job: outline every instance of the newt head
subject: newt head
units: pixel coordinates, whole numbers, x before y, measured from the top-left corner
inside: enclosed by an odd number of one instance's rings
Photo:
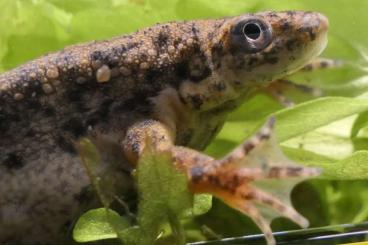
[[[268,82],[291,73],[307,64],[312,59],[320,54],[326,46],[327,42],[328,19],[321,14],[314,12],[293,11],[275,12],[268,11],[255,14],[248,14],[228,19],[220,29],[217,38],[212,44],[212,55],[215,67],[219,67],[218,71],[221,76],[230,77],[238,81],[239,85],[248,87],[250,82]]]

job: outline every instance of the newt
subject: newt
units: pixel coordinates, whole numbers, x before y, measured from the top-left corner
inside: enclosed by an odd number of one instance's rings
[[[290,11],[276,12],[269,11],[226,18],[163,23],[112,39],[75,45],[28,62],[0,75],[0,244],[44,244],[57,243],[78,212],[83,198],[83,191],[91,184],[74,144],[78,139],[88,136],[98,139],[103,139],[120,152],[122,164],[135,167],[147,141],[158,151],[168,151],[172,153],[173,164],[187,175],[189,188],[195,193],[210,193],[236,209],[252,218],[264,233],[269,244],[275,243],[268,221],[257,207],[256,203],[263,204],[304,227],[308,225],[307,220],[295,211],[290,205],[252,184],[256,180],[271,179],[275,180],[312,177],[320,174],[318,169],[294,165],[273,165],[258,159],[262,154],[262,147],[270,141],[274,120],[269,120],[265,127],[222,159],[215,159],[201,152],[217,134],[223,125],[228,114],[258,91],[269,86],[271,82],[301,69],[322,52],[327,42],[328,19],[317,12]],[[127,168],[122,166],[121,175],[127,174]]]

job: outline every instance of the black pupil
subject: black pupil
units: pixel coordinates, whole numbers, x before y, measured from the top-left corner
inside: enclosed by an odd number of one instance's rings
[[[243,29],[243,32],[246,37],[250,39],[255,40],[259,38],[261,34],[261,31],[260,26],[254,23],[249,23],[245,25]]]

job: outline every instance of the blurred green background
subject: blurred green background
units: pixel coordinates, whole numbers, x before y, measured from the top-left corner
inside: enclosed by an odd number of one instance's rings
[[[259,127],[270,114],[274,113],[278,119],[276,131],[280,142],[286,154],[302,164],[321,167],[324,171],[322,178],[300,184],[293,190],[293,202],[298,210],[310,220],[313,227],[334,224],[361,222],[368,219],[368,113],[368,102],[366,93],[368,89],[368,31],[366,27],[368,20],[368,1],[356,0],[336,0],[332,1],[308,0],[134,0],[0,0],[0,71],[4,71],[43,54],[60,49],[68,45],[91,40],[104,39],[134,31],[140,28],[164,21],[203,18],[213,18],[266,10],[311,10],[320,12],[328,16],[330,23],[329,44],[322,56],[342,60],[347,64],[342,68],[311,73],[301,73],[289,78],[297,83],[309,85],[322,90],[325,97],[317,98],[299,91],[289,91],[288,96],[299,105],[286,109],[277,102],[263,94],[254,97],[230,116],[229,121],[212,145],[208,147],[207,152],[215,156],[220,156],[235,146]],[[203,239],[235,236],[259,232],[249,219],[228,208],[219,201],[215,201],[210,212],[189,222],[186,229],[194,232],[193,239]],[[277,219],[272,223],[275,230],[293,229],[298,227],[284,219]]]

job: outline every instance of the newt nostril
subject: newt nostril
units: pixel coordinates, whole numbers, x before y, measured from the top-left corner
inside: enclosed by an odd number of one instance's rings
[[[328,30],[329,22],[327,18],[323,15],[319,13],[313,12],[307,12],[302,15],[296,30],[298,34],[300,34],[303,39],[305,35],[310,38],[308,39],[311,41],[319,40],[321,37],[326,36],[326,34]]]
[[[314,12],[304,16],[302,23],[303,26],[315,29],[317,33],[326,33],[329,27],[329,22],[327,17],[322,14]]]

